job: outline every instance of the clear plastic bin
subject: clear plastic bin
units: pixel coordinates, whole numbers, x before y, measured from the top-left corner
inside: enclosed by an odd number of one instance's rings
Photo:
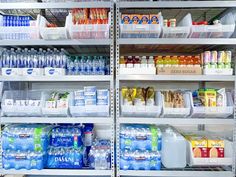
[[[46,27],[47,23],[48,23],[46,19],[43,17],[41,17],[40,24],[40,34],[43,39],[50,40],[60,40],[67,39],[68,37],[67,31],[68,25],[68,21],[67,19],[65,23],[65,27],[56,27],[50,28]]]
[[[163,27],[162,30],[163,30],[162,33],[162,38],[187,38],[189,36],[191,24],[192,24],[191,15],[189,14],[187,14],[179,23],[176,27]]]
[[[204,69],[203,70],[203,74],[206,75],[233,75],[233,69],[231,68],[225,69],[227,68],[220,69],[222,68],[206,68]]]
[[[72,16],[70,13],[67,18],[68,22],[69,34],[71,39],[109,39],[109,35],[110,19],[108,23],[109,24],[78,24],[74,25],[72,22]]]
[[[193,103],[193,99],[191,95],[190,94],[191,100],[190,98],[192,110],[191,117],[194,118],[226,118],[233,114],[233,105],[234,105],[231,93],[229,92],[226,93],[227,101],[227,106],[225,107],[194,107]]]
[[[143,105],[145,106],[128,105],[124,105],[123,102],[123,98],[121,93],[120,92],[121,108],[121,115],[125,117],[143,117],[141,118],[148,117],[159,117],[161,113],[162,107],[162,103],[161,105],[160,99],[157,98],[161,97],[161,96],[160,92],[156,92],[155,97],[155,105],[153,106],[149,106]]]
[[[108,117],[109,115],[109,102],[108,100],[108,105],[94,105],[78,106],[74,106],[74,97],[73,93],[74,92],[70,93],[70,101],[69,106],[70,114],[74,117],[84,117]]]
[[[39,15],[38,14],[37,19],[35,22],[35,26],[28,26],[10,27],[0,26],[0,40],[25,40],[36,39],[40,39],[39,29],[39,25],[41,16]]]
[[[43,92],[43,100],[42,109],[42,113],[44,116],[55,117],[64,117],[68,116],[68,107],[66,108],[47,108],[46,105],[46,100],[49,100],[53,91],[45,91],[47,92]],[[68,99],[67,101],[69,102]]]
[[[217,25],[192,25],[191,29],[190,38],[229,38],[234,33],[235,27],[235,21],[232,13],[228,13],[222,18],[221,19],[221,24]]]
[[[3,95],[1,107],[2,107],[2,115],[5,116],[41,116],[42,100],[42,93],[39,91],[22,91],[16,90],[18,91],[5,91]]]
[[[190,114],[190,108],[191,110],[190,101],[190,93],[188,92],[189,93],[184,93],[183,96],[184,96],[184,100],[185,108],[169,108],[165,107],[164,102],[164,95],[160,93],[161,95],[162,96],[157,98],[160,99],[162,99],[158,101],[162,102],[163,107],[163,111],[161,115],[161,117],[166,118],[184,118],[189,116]]]
[[[161,25],[159,24],[120,24],[120,32],[121,38],[159,38],[161,33]]]
[[[192,147],[191,143],[189,141],[187,144],[187,157],[188,165],[191,166],[219,166],[226,165],[224,166],[231,165],[232,165],[232,161],[233,147],[233,143],[227,140],[225,140],[224,143],[225,144],[224,151],[224,158],[195,158],[193,154]]]

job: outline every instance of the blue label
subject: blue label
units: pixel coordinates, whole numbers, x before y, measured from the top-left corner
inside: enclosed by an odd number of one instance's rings
[[[27,69],[27,74],[31,75],[33,73],[33,69],[31,68],[29,69]]]
[[[10,75],[12,73],[12,69],[7,69],[6,71],[6,75]]]
[[[49,72],[50,75],[53,75],[55,71],[55,69],[50,69]]]

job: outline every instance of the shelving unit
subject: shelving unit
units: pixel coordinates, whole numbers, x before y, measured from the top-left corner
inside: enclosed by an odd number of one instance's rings
[[[89,123],[110,125],[112,134],[110,134],[111,146],[111,170],[72,169],[54,169],[32,170],[4,170],[2,164],[2,155],[0,158],[0,175],[17,174],[33,176],[56,176],[60,175],[65,176],[108,176],[113,177],[115,176],[114,141],[115,134],[114,115],[114,79],[113,75],[114,71],[114,27],[113,29],[114,21],[114,1],[94,2],[79,2],[47,3],[37,2],[39,3],[0,3],[0,10],[4,12],[19,13],[17,12],[26,13],[35,16],[40,13],[44,13],[46,16],[48,11],[50,12],[48,18],[52,20],[54,18],[60,23],[60,21],[65,21],[65,17],[63,15],[55,18],[55,11],[60,10],[65,10],[65,12],[74,8],[109,8],[110,10],[111,19],[109,39],[89,39],[73,40],[69,39],[65,40],[45,40],[41,39],[37,40],[0,40],[0,47],[33,47],[37,48],[39,47],[43,48],[62,47],[69,51],[73,50],[73,53],[80,54],[106,54],[110,56],[110,75],[76,75],[54,76],[50,77],[46,76],[0,76],[0,82],[9,84],[10,83],[19,83],[26,86],[26,89],[55,89],[60,84],[60,88],[77,88],[77,86],[96,85],[104,87],[110,90],[110,117],[0,117],[0,122],[1,126],[14,123],[17,124],[29,124],[33,123],[46,124],[68,124]],[[2,154],[2,147],[1,152]]]
[[[120,170],[120,128],[121,124],[150,124],[163,125],[167,124],[181,126],[179,127],[188,126],[198,128],[198,130],[204,130],[205,126],[228,126],[233,127],[234,132],[233,135],[233,148],[236,144],[236,126],[235,105],[234,108],[234,114],[233,118],[219,119],[221,118],[173,118],[139,117],[123,117],[120,112],[121,107],[120,102],[120,90],[122,86],[147,87],[148,84],[158,88],[159,85],[166,89],[171,85],[171,88],[179,89],[189,84],[188,88],[193,85],[203,87],[207,84],[213,83],[217,85],[231,84],[236,89],[236,83],[235,76],[224,76],[194,75],[121,75],[119,72],[119,64],[120,56],[140,56],[145,55],[145,56],[164,53],[164,55],[168,54],[179,53],[181,56],[184,53],[191,54],[196,54],[205,50],[229,49],[233,49],[236,42],[235,38],[183,38],[120,38],[120,12],[145,14],[150,11],[152,13],[157,13],[159,9],[163,9],[167,19],[172,17],[180,19],[180,16],[187,13],[191,10],[196,13],[195,18],[199,20],[205,14],[206,20],[210,20],[214,18],[214,16],[207,16],[207,9],[205,13],[197,12],[206,9],[225,8],[221,15],[228,11],[231,7],[235,7],[236,3],[233,1],[229,2],[215,1],[125,1],[117,0],[116,3],[116,84],[116,129],[117,155],[117,176],[120,177],[131,176],[135,177],[146,176],[164,176],[168,177],[172,176],[181,177],[179,176],[194,177],[233,177],[235,174],[235,152],[233,152],[232,157],[233,159],[232,166],[214,167],[187,167],[183,169],[167,169],[163,167],[160,171],[126,170]],[[176,9],[179,11],[174,11]]]

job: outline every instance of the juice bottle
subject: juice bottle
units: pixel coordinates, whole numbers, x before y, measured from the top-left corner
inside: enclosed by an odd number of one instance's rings
[[[141,64],[140,66],[140,57],[139,56],[135,56],[134,61],[133,59],[134,63],[134,67],[136,68],[140,68]]]
[[[157,63],[157,67],[163,67],[164,65],[164,61],[162,57],[163,56],[158,56]]]
[[[127,62],[126,63],[126,67],[129,68],[133,68],[134,64],[133,63],[133,57],[132,56],[128,56]]]
[[[167,67],[170,67],[171,65],[171,57],[170,56],[166,56],[165,61]]]
[[[185,56],[180,56],[179,59],[179,64],[182,68],[183,67],[186,65],[185,60]]]
[[[126,61],[124,56],[121,56],[120,59],[120,68],[125,68],[126,66]]]
[[[178,62],[179,64],[178,57],[177,56],[173,56],[172,59],[172,66],[177,67],[178,67]]]

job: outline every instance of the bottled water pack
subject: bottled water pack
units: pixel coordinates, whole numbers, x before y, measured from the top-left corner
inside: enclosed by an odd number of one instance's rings
[[[154,151],[159,151],[161,150],[162,136],[160,129],[153,125],[137,125],[134,124],[130,125],[124,125],[121,127],[120,140],[120,146],[121,150],[132,150],[130,151],[138,150],[147,151],[145,150]]]
[[[47,166],[49,168],[53,168],[76,169],[81,169],[83,166],[83,156],[85,152],[85,151],[83,147],[76,149],[75,149],[71,147],[49,147],[48,153]]]
[[[111,145],[109,140],[100,140],[96,139],[93,144],[90,151],[88,159],[89,161],[90,168],[98,170],[106,170],[111,168]]]
[[[126,150],[121,152],[120,166],[121,170],[160,170],[161,168],[161,156],[159,152],[158,151],[154,152],[150,151],[140,151],[138,150],[134,151],[130,151]]]
[[[49,131],[50,131],[52,127],[47,125],[24,124],[11,124],[13,125],[6,126],[3,131],[2,134],[2,147],[4,151],[6,150],[10,150],[19,151],[17,150],[24,151],[33,151],[42,152],[46,151],[47,147],[49,143]]]
[[[74,147],[75,149],[83,146],[82,137],[82,127],[78,125],[64,125],[62,126],[58,126],[53,128],[51,134],[50,141],[50,145],[54,147]]]
[[[14,169],[18,170],[23,169],[28,169],[26,170],[35,169],[40,170],[44,168],[46,162],[46,158],[44,153],[42,152],[24,151],[14,151],[6,150],[8,151],[3,151],[3,168],[6,169]]]

